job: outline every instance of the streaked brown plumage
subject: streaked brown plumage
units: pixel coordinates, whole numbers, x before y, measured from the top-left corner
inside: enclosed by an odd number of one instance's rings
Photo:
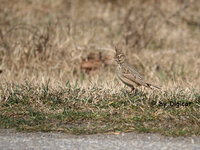
[[[160,89],[159,87],[149,83],[145,81],[143,77],[131,66],[129,64],[125,56],[121,51],[116,48],[115,47],[116,54],[114,58],[117,63],[118,63],[117,72],[119,79],[126,85],[132,88],[132,89],[135,93],[135,88],[138,86],[144,86],[152,89],[152,87],[159,89]]]

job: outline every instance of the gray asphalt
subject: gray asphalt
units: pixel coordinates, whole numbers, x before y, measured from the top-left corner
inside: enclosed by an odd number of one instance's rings
[[[81,136],[69,135],[61,133],[16,133],[11,130],[0,130],[0,150],[69,150],[126,150],[140,149],[155,150],[171,150],[169,149],[176,150],[189,149],[200,150],[200,137],[195,136],[189,137],[184,138],[184,137],[175,138],[162,136],[157,134],[142,134],[130,133],[114,135],[87,135]]]

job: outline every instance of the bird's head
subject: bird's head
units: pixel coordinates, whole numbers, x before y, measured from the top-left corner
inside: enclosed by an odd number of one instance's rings
[[[116,48],[115,47],[115,51],[116,53],[114,58],[117,63],[120,64],[124,63],[126,59],[125,55],[120,51],[122,50],[120,50]]]

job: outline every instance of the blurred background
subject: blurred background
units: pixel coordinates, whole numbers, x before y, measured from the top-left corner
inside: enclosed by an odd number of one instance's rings
[[[112,88],[116,86],[120,88],[124,86],[117,79],[115,72],[116,64],[113,60],[115,45],[119,46],[127,56],[130,63],[149,81],[160,86],[168,88],[175,87],[199,89],[200,85],[200,19],[200,1],[178,0],[77,0],[0,0],[0,73],[1,82],[15,82],[20,83],[27,80],[36,84],[49,79],[52,84],[66,84],[68,81],[73,82],[78,81],[81,85],[88,86],[92,84],[104,87]]]

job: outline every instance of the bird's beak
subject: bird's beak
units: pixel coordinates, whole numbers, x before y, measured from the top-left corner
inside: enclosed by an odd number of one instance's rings
[[[116,61],[117,61],[116,57],[114,57],[113,60]]]

